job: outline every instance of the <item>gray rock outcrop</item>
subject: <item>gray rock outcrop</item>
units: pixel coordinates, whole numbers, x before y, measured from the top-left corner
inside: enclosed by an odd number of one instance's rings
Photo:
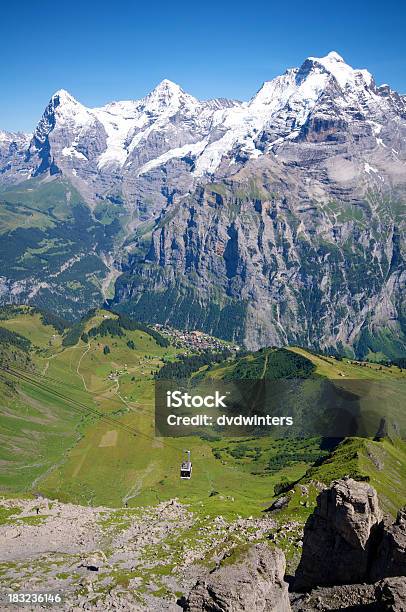
[[[336,481],[319,495],[316,508],[305,525],[302,556],[296,572],[294,587],[295,591],[312,591],[312,595],[319,592],[321,587],[335,587],[335,594],[340,585],[350,593],[358,593],[347,589],[352,585],[370,588],[369,597],[373,597],[371,587],[375,592],[374,600],[379,610],[406,611],[406,508],[399,510],[396,521],[392,522],[382,514],[375,489],[365,482],[358,482],[350,478]]]
[[[379,507],[376,491],[366,482],[358,482],[350,478],[333,482],[332,486],[319,495],[316,508],[305,525],[302,557],[296,573],[295,590],[307,590],[317,586],[325,586],[343,584],[360,583],[368,580],[371,553],[375,548],[377,539],[382,526],[383,515]]]
[[[376,592],[377,603],[379,604],[381,612],[404,612],[406,609],[406,577],[404,576],[387,578],[377,585]]]
[[[232,559],[226,560],[206,577],[198,581],[191,591],[184,608],[188,612],[285,612],[291,611],[288,595],[288,585],[284,582],[285,562],[284,554],[278,549],[271,548],[265,542],[251,546],[246,552],[240,554],[233,564]]]
[[[406,576],[406,508],[402,508],[398,513],[395,523],[385,525],[376,553],[376,557],[373,561],[370,576],[373,581],[377,580],[383,577],[400,576]]]

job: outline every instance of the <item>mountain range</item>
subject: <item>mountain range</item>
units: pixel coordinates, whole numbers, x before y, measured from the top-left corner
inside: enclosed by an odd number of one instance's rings
[[[99,108],[87,108],[63,89],[53,94],[33,134],[0,132],[0,295],[1,302],[28,302],[54,310],[71,320],[106,299],[141,320],[204,330],[255,349],[267,345],[295,344],[378,358],[399,356],[406,351],[405,253],[406,131],[406,98],[385,85],[378,86],[368,71],[352,69],[335,51],[322,58],[309,57],[299,66],[264,84],[249,102],[220,99],[200,101],[166,79],[142,100],[114,102]]]

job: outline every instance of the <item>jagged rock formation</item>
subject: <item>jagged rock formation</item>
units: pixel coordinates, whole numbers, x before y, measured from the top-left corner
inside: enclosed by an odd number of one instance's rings
[[[352,583],[360,583],[368,579],[371,555],[375,553],[375,545],[383,516],[379,506],[376,491],[367,483],[347,479],[334,482],[332,486],[321,493],[318,498],[317,507],[306,523],[303,542],[303,551],[300,563],[296,573],[295,590],[308,589],[316,586]]]
[[[367,482],[358,482],[348,478],[333,482],[331,487],[325,490],[319,495],[316,508],[305,525],[302,556],[296,572],[294,587],[296,591],[309,590],[316,587],[377,582],[390,577],[396,577],[393,583],[384,581],[377,586],[376,595],[378,601],[394,588],[394,598],[403,598],[406,588],[406,538],[405,509],[400,510],[394,524],[384,518],[379,506],[376,492]],[[399,585],[403,585],[402,589],[396,595]]]
[[[0,182],[3,183],[3,176],[9,173],[13,174],[15,180],[19,180],[18,171],[22,164],[31,139],[31,134],[17,133],[11,133],[0,130]],[[25,177],[21,177],[22,180]]]
[[[90,110],[62,89],[53,95],[30,141],[25,135],[0,135],[0,189],[13,188],[28,179],[30,207],[35,189],[46,179],[65,180],[90,208],[88,225],[96,218],[106,231],[105,240],[73,245],[65,262],[58,252],[58,269],[47,270],[46,276],[37,271],[45,257],[34,266],[35,251],[61,238],[36,231],[27,235],[27,210],[2,240],[31,246],[15,253],[15,262],[0,269],[5,299],[40,301],[44,293],[63,292],[50,278],[75,259],[98,258],[90,271],[94,286],[117,275],[113,261],[124,272],[116,286],[115,301],[140,318],[200,329],[245,343],[249,348],[294,343],[318,347],[353,348],[360,357],[370,350],[396,356],[406,350],[406,308],[403,288],[406,280],[403,207],[406,187],[406,100],[386,85],[378,86],[367,70],[353,70],[335,51],[322,58],[309,57],[303,64],[266,83],[248,103],[225,100],[200,101],[166,79],[142,100],[116,102]],[[83,308],[74,278],[63,284],[73,307]],[[78,200],[70,196],[63,203],[65,217]],[[97,299],[90,282],[85,301],[91,304]],[[67,307],[61,294],[56,301],[61,312]]]
[[[271,548],[266,544],[255,544],[233,562],[229,560],[210,573],[207,577],[200,579],[192,589],[184,608],[187,612],[255,612],[287,612],[291,610],[288,595],[287,585],[284,581],[285,559],[281,550]]]

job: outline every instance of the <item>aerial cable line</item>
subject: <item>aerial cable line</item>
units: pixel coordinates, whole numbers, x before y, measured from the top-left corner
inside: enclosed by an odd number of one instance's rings
[[[98,416],[102,419],[123,429],[128,433],[135,435],[139,435],[150,440],[154,441],[155,437],[150,436],[129,425],[126,425],[98,410],[81,403],[54,390],[48,388],[37,381],[23,374],[17,370],[14,370],[10,368],[5,369],[0,367],[4,371],[10,373],[26,382],[28,382],[36,387],[46,391],[46,392],[59,398],[71,404],[74,410],[81,412],[85,411]],[[163,442],[168,448],[175,450],[180,450],[173,446]]]
[[[92,407],[82,404],[71,398],[69,398],[58,392],[49,388],[19,371],[16,371],[9,368],[6,369],[0,368],[4,371],[36,387],[46,391],[48,394],[53,395],[71,404],[76,411],[83,411],[85,410],[91,414],[99,416],[109,423],[115,423],[120,427],[135,435],[136,430],[131,427],[126,425],[103,413]]]
[[[73,409],[79,412],[83,413],[84,411],[97,416],[110,424],[114,424],[128,433],[136,436],[137,434],[154,442],[156,438],[148,435],[129,425],[125,425],[120,421],[101,412],[95,408],[90,407],[62,394],[55,390],[50,389],[36,380],[21,371],[8,367],[0,366],[0,370],[21,379],[46,392],[59,398],[72,405]],[[181,449],[165,442],[161,440],[162,444],[171,449],[180,451]]]
[[[51,377],[47,374],[39,373],[38,375],[40,378],[54,383],[66,385],[67,384],[65,380]],[[15,371],[24,373],[29,374],[34,374],[33,370],[28,370],[21,368],[14,367]],[[69,388],[74,389],[80,392],[84,392],[84,389],[81,385],[80,387],[74,384],[69,383]],[[137,408],[138,411],[146,413],[146,410],[142,408]],[[111,390],[113,387],[111,386],[105,389],[107,391]],[[118,394],[119,399],[124,403],[120,396]],[[87,390],[88,393],[92,395],[91,391]]]

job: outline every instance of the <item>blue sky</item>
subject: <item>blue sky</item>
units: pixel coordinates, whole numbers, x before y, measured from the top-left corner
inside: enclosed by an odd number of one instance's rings
[[[3,2],[1,22],[1,64],[0,129],[31,131],[38,120],[50,96],[59,88],[65,88],[86,105],[97,106],[115,99],[134,99],[144,96],[164,77],[180,84],[185,90],[199,98],[226,97],[249,99],[264,81],[282,73],[288,67],[300,65],[306,57],[323,55],[335,49],[354,67],[370,69],[378,83],[386,82],[401,93],[406,93],[405,58],[406,4],[400,0],[370,1],[264,1],[252,0],[244,2],[223,0],[155,2],[84,0],[28,2]]]

